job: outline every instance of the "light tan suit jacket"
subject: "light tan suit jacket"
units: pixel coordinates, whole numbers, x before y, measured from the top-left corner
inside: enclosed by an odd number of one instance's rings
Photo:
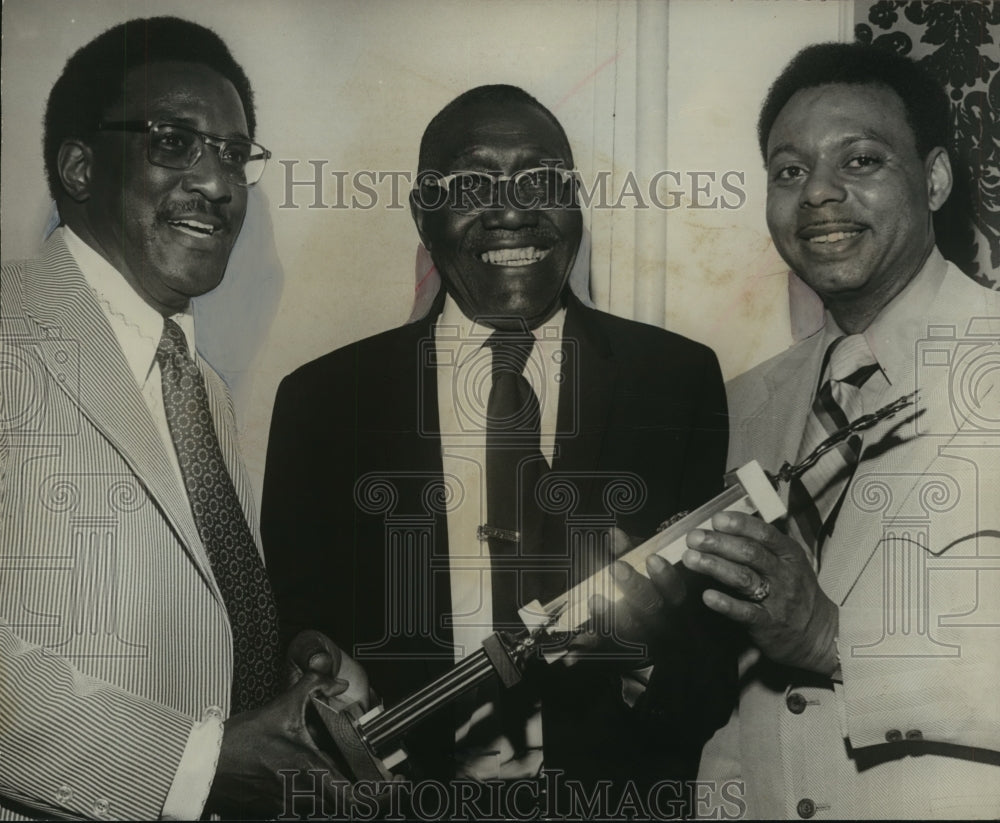
[[[746,815],[757,818],[1000,817],[1000,347],[1000,302],[996,293],[982,288],[950,266],[939,291],[924,313],[905,324],[905,364],[878,402],[878,407],[919,387],[918,417],[903,413],[865,434],[865,450],[830,539],[824,545],[819,581],[826,594],[839,606],[839,640],[843,685],[771,664],[752,649],[744,660],[741,700],[729,723],[706,745],[699,777],[708,780],[742,779]],[[728,388],[733,425],[730,466],[756,459],[772,470],[795,458],[823,358],[823,333],[819,333],[732,381]]]

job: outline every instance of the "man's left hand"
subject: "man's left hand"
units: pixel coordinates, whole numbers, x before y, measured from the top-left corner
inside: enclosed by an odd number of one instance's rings
[[[822,591],[804,548],[769,524],[753,516],[734,512],[722,512],[712,518],[713,531],[693,530],[687,537],[688,548],[682,562],[692,571],[709,576],[729,589],[734,595],[710,588],[703,593],[703,600],[709,608],[745,626],[757,647],[773,661],[830,676],[838,669],[836,642],[839,622],[837,606]]]
[[[589,661],[616,661],[628,669],[646,665],[656,657],[656,649],[671,645],[671,631],[676,621],[676,610],[685,599],[686,587],[679,571],[654,554],[646,561],[646,577],[621,560],[615,561],[611,567],[611,573],[623,597],[614,603],[599,595],[592,595],[588,604],[592,616],[589,630],[576,636],[571,644],[567,663],[585,659]],[[620,557],[633,547],[633,542],[620,529],[613,529],[614,556]]]

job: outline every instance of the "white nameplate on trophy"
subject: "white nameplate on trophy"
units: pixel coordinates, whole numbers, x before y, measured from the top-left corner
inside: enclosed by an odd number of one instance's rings
[[[768,523],[786,515],[786,507],[757,461],[752,461],[735,472],[735,482],[718,496],[659,532],[650,539],[618,558],[646,577],[646,560],[655,553],[672,564],[678,563],[686,549],[686,536],[692,529],[711,529],[711,516],[724,510],[758,515]],[[573,632],[587,622],[590,616],[588,602],[592,595],[598,594],[616,603],[623,595],[606,566],[544,606],[536,600],[520,609],[519,615],[527,628],[533,631],[543,627],[550,634]]]

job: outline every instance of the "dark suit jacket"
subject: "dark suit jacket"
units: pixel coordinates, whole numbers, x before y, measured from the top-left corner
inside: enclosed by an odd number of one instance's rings
[[[320,628],[349,650],[368,668],[372,683],[388,706],[452,666],[447,536],[435,367],[431,364],[433,326],[442,301],[427,318],[344,347],[296,370],[279,387],[270,434],[262,516],[265,551],[286,634],[308,627]],[[716,358],[708,348],[661,329],[591,310],[570,296],[564,331],[568,345],[557,417],[557,453],[551,471],[565,474],[579,494],[572,511],[548,516],[546,548],[565,553],[567,526],[587,516],[614,516],[625,533],[646,539],[667,516],[700,505],[721,488],[727,441],[725,395]],[[532,685],[542,693],[546,766],[590,782],[601,777],[620,780],[694,777],[702,742],[729,714],[720,678],[700,663],[707,643],[688,634],[693,645],[675,648],[656,670],[665,682],[648,692],[641,712],[628,711],[622,702],[619,675],[605,666],[584,672],[552,665]],[[440,717],[409,742],[411,753],[431,775],[446,776],[453,765],[440,755],[453,747],[452,718]],[[638,495],[638,504],[607,493],[614,479]],[[560,591],[534,591],[544,599]]]

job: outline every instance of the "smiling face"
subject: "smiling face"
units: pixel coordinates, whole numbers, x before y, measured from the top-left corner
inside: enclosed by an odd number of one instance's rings
[[[101,130],[87,145],[62,154],[61,172],[65,183],[68,174],[80,177],[64,219],[77,234],[106,258],[151,306],[166,315],[182,310],[191,298],[213,290],[222,279],[228,258],[245,216],[247,189],[222,178],[217,151],[208,145],[193,168],[180,170],[158,167],[147,161],[145,133]],[[104,122],[133,120],[175,123],[223,137],[247,137],[247,124],[242,104],[232,83],[207,67],[191,63],[169,62],[134,68],[126,76],[122,100],[103,114]]]
[[[563,293],[581,239],[582,219],[578,205],[551,209],[532,208],[509,190],[500,192],[499,207],[465,215],[445,206],[426,210],[413,203],[413,214],[424,245],[428,248],[448,292],[469,319],[481,318],[494,327],[517,327],[522,320],[533,329],[549,318],[561,306]],[[471,105],[453,114],[452,127],[442,131],[449,137],[436,151],[433,170],[445,175],[460,171],[490,172],[508,176],[527,169],[560,163],[563,168],[572,169],[572,158],[561,131],[541,110],[528,104],[514,103],[501,106]]]
[[[832,84],[799,90],[782,109],[768,136],[767,223],[776,247],[787,264],[820,295],[844,331],[861,331],[918,271],[935,245],[931,214],[945,202],[952,182],[946,150],[934,149],[924,159],[919,156],[902,101],[896,93],[884,86]]]

